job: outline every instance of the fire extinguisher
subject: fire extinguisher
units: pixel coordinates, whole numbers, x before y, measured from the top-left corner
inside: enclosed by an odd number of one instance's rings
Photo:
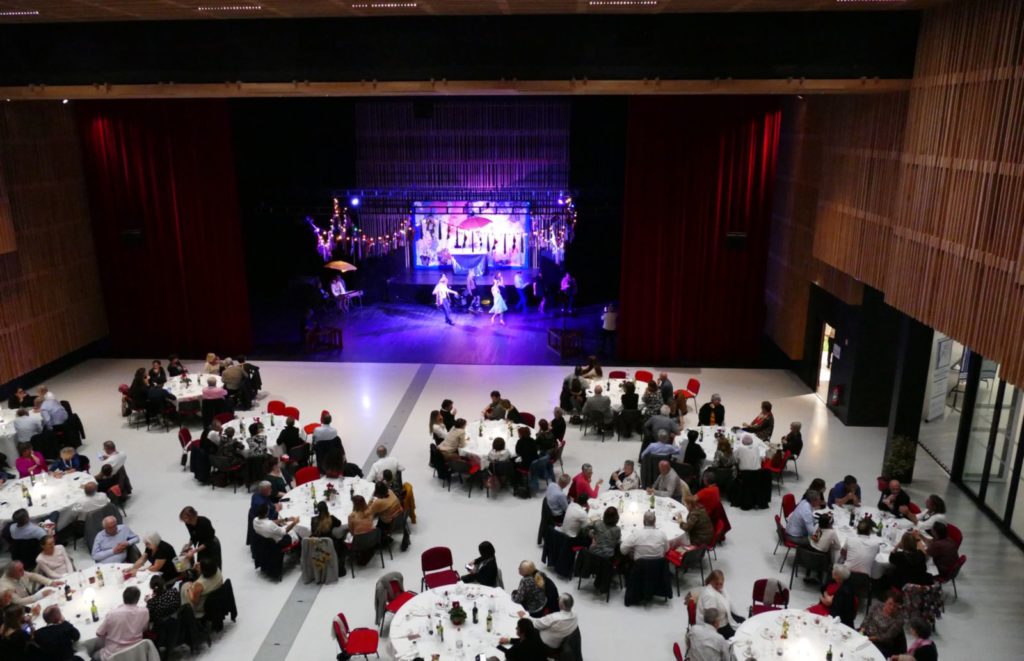
[[[838,405],[840,402],[842,391],[842,385],[837,385],[832,388],[831,393],[830,400],[830,404],[834,406]]]

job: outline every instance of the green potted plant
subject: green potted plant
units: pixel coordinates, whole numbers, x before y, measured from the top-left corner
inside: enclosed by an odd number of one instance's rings
[[[912,481],[917,448],[917,440],[900,434],[892,438],[888,444],[882,470],[883,477],[887,480],[895,479],[907,483]]]

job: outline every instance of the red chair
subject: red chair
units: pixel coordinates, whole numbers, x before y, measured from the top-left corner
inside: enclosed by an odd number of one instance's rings
[[[777,461],[774,457],[771,459],[766,459],[762,464],[762,468],[770,473],[774,479],[777,488],[780,494],[783,481],[783,470],[787,462],[791,455],[790,451],[786,450],[783,454],[781,459]]]
[[[285,416],[287,408],[285,402],[278,400],[273,400],[268,402],[267,409],[268,414]]]
[[[608,379],[627,379],[628,375],[626,371],[620,370],[614,370],[608,373]]]
[[[957,552],[958,552],[963,540],[963,533],[958,527],[952,524],[946,524],[948,536],[956,545]]]
[[[955,579],[967,560],[966,555],[961,555],[957,562],[947,574],[936,577],[936,581],[941,585],[945,585],[947,583],[952,583],[954,590],[954,602],[958,597]]]
[[[304,431],[307,436],[311,435],[314,431],[316,429],[321,426],[320,423],[310,423],[304,426]]]
[[[748,616],[752,616],[766,612],[778,610],[788,609],[790,593],[783,584],[775,579],[760,579],[754,582],[752,594],[752,604],[748,612]],[[776,584],[774,596],[770,603],[766,599],[766,590],[770,580]]]
[[[549,463],[553,466],[556,462],[560,465],[560,470],[564,473],[564,466],[562,462],[562,455],[567,441],[561,439],[558,443],[558,447],[549,453]]]
[[[717,556],[716,547],[721,541],[725,534],[725,522],[719,519],[714,522],[714,531],[712,541],[707,547],[708,552],[713,555],[715,560],[717,560]],[[711,565],[711,556],[708,556],[709,566]]]
[[[779,515],[775,515],[775,520],[777,536],[777,543],[772,555],[775,555],[780,545],[786,548],[786,553],[780,566],[780,572],[782,571],[789,554],[791,550],[798,548],[799,545],[789,540],[788,539],[785,534],[785,529],[781,522],[781,519]]]
[[[673,643],[673,653],[676,661],[684,661],[684,657],[681,650],[679,643]]]
[[[333,620],[333,632],[342,652],[351,656],[362,655],[366,659],[371,652],[379,657],[378,649],[379,641],[378,633],[368,628],[350,629],[344,614],[339,612]]]
[[[652,372],[645,370],[638,370],[635,374],[634,380],[639,383],[643,383],[645,384],[655,379]]]
[[[297,421],[297,420],[301,419],[301,414],[299,410],[295,407],[286,407],[283,412],[283,415],[286,417],[291,418]]]
[[[458,583],[460,576],[453,568],[453,559],[451,551],[448,547],[433,547],[421,553],[421,567],[423,574],[421,581],[421,589],[432,589],[443,586]]]
[[[392,580],[388,582],[388,587],[385,596],[386,602],[384,615],[381,619],[379,633],[383,635],[383,628],[388,612],[393,616],[410,600],[418,594],[410,591],[405,591],[401,582],[397,580]]]
[[[189,429],[183,427],[179,429],[178,439],[182,449],[182,453],[180,462],[183,470],[185,470],[188,462],[188,455],[191,450],[192,444],[192,438]]]
[[[880,492],[884,492],[889,486],[889,481],[886,477],[878,476],[876,480],[877,487]]]
[[[922,511],[920,507],[916,503],[910,502],[908,508],[910,512],[916,515],[920,514]]]
[[[296,471],[294,478],[296,487],[319,479],[321,475],[318,467],[314,466],[306,466]]]
[[[696,397],[700,391],[701,385],[699,380],[695,378],[689,378],[686,388],[681,391],[684,402],[688,399],[694,399],[694,412],[696,412]]]
[[[214,416],[213,420],[222,424],[222,425],[227,423],[231,421],[235,418],[234,414],[230,412],[223,412],[225,413],[220,413]]]
[[[784,519],[788,519],[791,514],[796,508],[797,504],[794,493],[787,493],[783,495],[781,506]]]
[[[688,618],[688,622],[689,626],[694,626],[696,623],[696,609],[697,607],[696,600],[692,598],[688,594],[686,601],[687,614]]]
[[[524,412],[520,412],[521,423],[527,425],[533,429],[536,425],[536,418],[534,414]]]

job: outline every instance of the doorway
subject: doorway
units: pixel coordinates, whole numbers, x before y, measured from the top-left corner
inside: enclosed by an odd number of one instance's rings
[[[826,404],[828,403],[828,392],[831,376],[831,370],[835,340],[835,329],[827,323],[823,324],[822,336],[816,393],[819,399]]]

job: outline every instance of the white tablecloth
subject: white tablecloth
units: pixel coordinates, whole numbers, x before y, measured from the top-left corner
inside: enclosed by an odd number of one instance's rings
[[[14,463],[17,457],[16,442],[16,431],[14,425],[14,420],[17,411],[4,408],[0,412],[0,452],[6,455],[13,472]],[[28,416],[42,421],[41,413],[30,411]]]
[[[186,377],[190,380],[190,384],[186,385],[183,376],[169,377],[164,386],[164,388],[177,398],[177,403],[189,401],[193,401],[201,399],[203,388],[207,387],[207,379],[211,376],[215,378],[217,387],[223,387],[223,382],[221,378],[215,375],[195,374],[190,374]]]
[[[830,645],[832,649],[834,661],[886,661],[878,649],[864,636],[835,619],[797,610],[786,610],[759,614],[748,619],[739,626],[732,641],[733,658],[737,661],[747,661],[748,659],[790,661],[824,660]],[[789,622],[788,638],[781,639],[783,618]]]
[[[734,451],[741,445],[740,439],[744,432],[740,431],[734,432],[727,428],[715,426],[701,426],[692,428],[702,435],[698,441],[705,453],[708,462],[712,461],[717,450],[717,440],[714,434],[719,431],[723,432],[732,444]],[[760,457],[764,459],[770,450],[769,446],[751,433],[754,439],[753,445],[757,448]],[[686,440],[689,429],[685,429],[676,439],[676,444],[679,445]]]
[[[479,654],[504,658],[497,648],[500,637],[514,637],[520,606],[513,602],[509,594],[501,589],[473,584],[460,583],[424,592],[411,599],[396,613],[390,627],[390,638],[395,658],[405,660],[421,657],[429,660],[432,654],[439,654],[441,659],[463,659],[471,661]],[[458,601],[467,614],[467,621],[459,627],[452,624],[448,615],[450,602]],[[493,626],[490,634],[485,630],[488,611],[493,615]],[[472,623],[472,610],[474,603],[478,606],[479,620],[477,624]],[[440,641],[435,629],[439,621],[444,627],[444,640]],[[428,616],[435,633],[427,634]]]
[[[149,583],[153,574],[146,571],[139,571],[135,577],[124,579],[123,572],[131,568],[131,564],[101,564],[105,587],[98,588],[96,583],[89,584],[90,579],[95,580],[95,566],[68,575],[62,580],[72,588],[72,601],[66,601],[63,587],[53,588],[54,593],[36,602],[40,605],[40,615],[32,622],[36,629],[46,626],[42,618],[42,612],[51,604],[59,605],[64,618],[78,629],[81,635],[78,645],[79,649],[83,649],[97,638],[96,632],[106,614],[123,603],[122,592],[128,586],[138,587],[142,594],[139,604],[144,606],[146,597],[151,593]],[[92,622],[90,611],[92,600],[96,600],[100,621]]]
[[[650,496],[643,490],[638,489],[626,492],[615,490],[610,490],[589,501],[589,516],[592,522],[602,519],[606,507],[613,506],[618,509],[620,518],[618,524],[622,531],[622,545],[635,535],[636,531],[643,528],[643,514],[650,509]],[[670,498],[655,496],[656,527],[665,533],[670,541],[682,536],[684,544],[688,543],[688,538],[676,521],[677,517],[684,520],[689,513],[686,507]]]
[[[285,427],[285,418],[279,416],[275,416],[271,425],[271,415],[262,412],[261,414],[234,419],[223,425],[223,429],[232,428],[236,431],[235,438],[240,440],[248,446],[249,432],[250,425],[258,421],[263,423],[266,437],[266,446],[269,453],[276,448],[278,438],[281,432]],[[240,438],[240,434],[244,429],[244,438]]]
[[[904,533],[908,532],[913,528],[913,524],[905,519],[898,519],[873,507],[865,506],[854,509],[855,523],[852,527],[849,523],[849,509],[837,506],[827,510],[821,510],[819,514],[830,510],[833,515],[834,525],[840,544],[845,544],[847,538],[852,535],[856,535],[856,522],[862,519],[865,515],[870,514],[875,524],[882,520],[883,526],[881,537],[873,533],[872,540],[881,540],[881,545],[873,566],[871,574],[872,578],[881,578],[890,567],[889,558],[891,552],[899,543]],[[932,560],[928,557],[928,570],[933,574],[939,573]]]
[[[624,392],[622,388],[623,384],[631,380],[625,379],[609,379],[605,378],[592,381],[585,391],[588,398],[594,394],[593,386],[601,385],[603,389],[603,394],[610,398],[612,409],[619,412],[622,408],[621,397]],[[640,384],[639,389],[635,392],[642,397],[646,384]],[[642,406],[642,402],[638,401],[638,406]]]
[[[460,449],[460,455],[470,457],[479,460],[481,467],[486,468],[489,464],[487,457],[492,448],[493,440],[500,437],[506,441],[506,450],[515,458],[515,446],[518,439],[518,428],[527,425],[511,425],[511,431],[507,422],[499,420],[478,420],[467,424],[467,447]]]
[[[0,527],[10,521],[15,511],[23,507],[27,509],[31,518],[40,519],[55,511],[60,513],[57,525],[59,530],[75,520],[74,505],[85,499],[82,486],[89,482],[96,482],[88,473],[76,472],[67,474],[59,478],[48,475],[36,476],[32,486],[30,478],[7,481],[0,489]],[[32,499],[32,507],[28,506],[27,501],[23,498],[21,489],[22,485],[28,486]]]
[[[317,502],[324,500],[328,484],[332,484],[338,493],[328,504],[329,511],[345,525],[352,510],[350,490],[354,488],[355,495],[363,496],[369,504],[373,495],[374,483],[358,478],[321,478],[292,489],[284,496],[290,500],[282,502],[281,517],[286,518],[297,516],[300,520],[300,525],[309,528],[314,509],[313,490],[315,488]]]

